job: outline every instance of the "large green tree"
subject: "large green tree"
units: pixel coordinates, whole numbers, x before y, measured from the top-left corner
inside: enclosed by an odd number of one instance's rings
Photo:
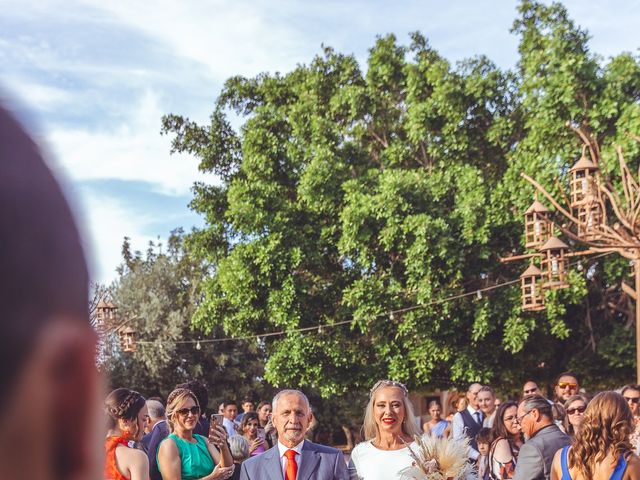
[[[195,185],[192,207],[206,217],[206,227],[192,236],[194,251],[211,267],[193,323],[208,332],[220,327],[229,336],[286,331],[263,342],[268,357],[265,378],[277,386],[289,384],[315,389],[324,397],[368,387],[374,378],[389,376],[419,387],[426,384],[442,386],[475,380],[515,385],[528,375],[546,379],[567,366],[577,366],[588,374],[621,366],[620,375],[629,372],[634,357],[621,361],[616,353],[629,351],[630,340],[618,341],[625,327],[620,314],[607,310],[603,291],[619,279],[621,263],[615,260],[600,261],[587,278],[574,272],[570,289],[550,294],[545,313],[521,313],[518,287],[497,289],[490,294],[443,301],[448,297],[516,278],[522,268],[500,265],[498,256],[522,249],[522,213],[533,197],[519,175],[523,170],[557,191],[553,178],[562,176],[580,153],[580,142],[565,125],[568,121],[594,131],[609,158],[612,143],[622,143],[635,165],[639,149],[624,136],[625,131],[638,131],[639,59],[624,53],[605,64],[588,51],[588,35],[572,23],[562,5],[522,1],[513,32],[520,36],[518,71],[502,72],[485,56],[451,65],[416,32],[408,46],[399,45],[393,34],[376,39],[364,73],[354,58],[327,48],[309,63],[288,73],[229,78],[219,96],[209,125],[202,126],[176,114],[165,116],[163,132],[173,135],[173,150],[198,156],[201,170],[217,175],[217,183]],[[242,120],[236,132],[227,117],[230,110]],[[349,324],[298,332],[302,329],[345,321]],[[577,363],[586,354],[595,364]]]
[[[263,374],[263,353],[256,344],[232,345],[225,343],[196,343],[204,337],[201,332],[193,329],[191,319],[201,296],[201,284],[206,272],[203,262],[190,253],[184,242],[184,234],[179,230],[172,232],[166,245],[150,244],[146,253],[132,252],[127,238],[123,245],[123,263],[119,269],[119,277],[111,288],[111,294],[119,310],[120,322],[126,321],[137,333],[136,352],[122,352],[112,336],[102,368],[108,375],[113,388],[124,386],[139,390],[148,396],[159,395],[164,398],[179,383],[194,379],[200,380],[208,388],[211,408],[218,406],[213,402],[228,398],[237,398],[250,393],[261,398],[267,397],[272,392],[259,380]]]

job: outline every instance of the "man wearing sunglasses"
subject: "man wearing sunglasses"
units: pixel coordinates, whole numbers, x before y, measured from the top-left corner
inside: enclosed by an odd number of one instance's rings
[[[559,403],[564,404],[569,397],[578,393],[579,389],[579,381],[577,375],[572,372],[564,372],[557,376],[554,388],[555,396],[555,401]]]
[[[551,473],[551,466],[555,453],[561,448],[570,444],[570,438],[560,430],[553,420],[551,405],[545,397],[534,394],[524,398],[518,407],[516,420],[521,426],[525,439],[525,443],[520,450],[513,480],[549,480]]]

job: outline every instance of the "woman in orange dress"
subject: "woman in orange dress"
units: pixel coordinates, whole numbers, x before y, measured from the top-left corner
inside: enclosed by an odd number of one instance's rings
[[[108,433],[105,442],[106,457],[105,462],[104,476],[105,480],[149,480],[148,456],[135,446],[144,433],[144,426],[148,418],[145,398],[137,392],[124,388],[119,388],[110,393],[105,400],[105,411],[107,418]]]

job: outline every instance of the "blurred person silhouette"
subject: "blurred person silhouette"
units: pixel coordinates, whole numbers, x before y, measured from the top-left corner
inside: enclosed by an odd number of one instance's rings
[[[89,281],[87,268],[79,234],[70,209],[59,185],[44,161],[38,148],[22,126],[0,104],[0,301],[2,334],[0,338],[0,412],[0,478],[38,480],[99,478],[101,466],[101,382],[95,366],[96,337],[88,316]]]

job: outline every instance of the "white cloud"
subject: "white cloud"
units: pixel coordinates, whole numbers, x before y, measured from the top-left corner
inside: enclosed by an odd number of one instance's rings
[[[163,113],[159,105],[157,97],[152,91],[148,89],[136,105],[131,106],[130,117],[114,127],[106,127],[96,130],[55,126],[46,136],[54,155],[65,175],[74,180],[114,179],[149,182],[155,185],[159,191],[168,194],[186,195],[195,180],[206,178],[197,171],[198,160],[186,155],[170,155],[170,137],[160,135],[160,119]]]
[[[60,88],[35,81],[22,77],[5,76],[3,79],[3,86],[17,96],[24,102],[34,106],[40,110],[51,111],[71,101],[73,95],[68,91]]]
[[[309,61],[309,39],[303,36],[312,33],[301,28],[291,18],[298,10],[305,10],[304,4],[284,1],[268,2],[258,2],[246,0],[203,2],[177,2],[170,0],[158,0],[151,7],[148,3],[123,0],[112,0],[108,2],[93,0],[85,0],[85,4],[103,10],[116,17],[119,21],[145,33],[159,42],[170,46],[176,56],[188,58],[207,65],[217,80],[223,80],[233,74],[254,75],[263,71],[288,71],[300,62]]]
[[[92,280],[102,283],[110,283],[115,277],[115,268],[122,262],[121,251],[124,236],[130,237],[133,249],[145,249],[149,242],[157,239],[143,233],[146,227],[154,222],[151,216],[135,212],[125,206],[124,203],[101,192],[95,192],[84,190],[81,194],[82,205],[76,209],[77,215],[80,219],[80,224],[84,226],[85,246],[90,263],[90,267]]]

